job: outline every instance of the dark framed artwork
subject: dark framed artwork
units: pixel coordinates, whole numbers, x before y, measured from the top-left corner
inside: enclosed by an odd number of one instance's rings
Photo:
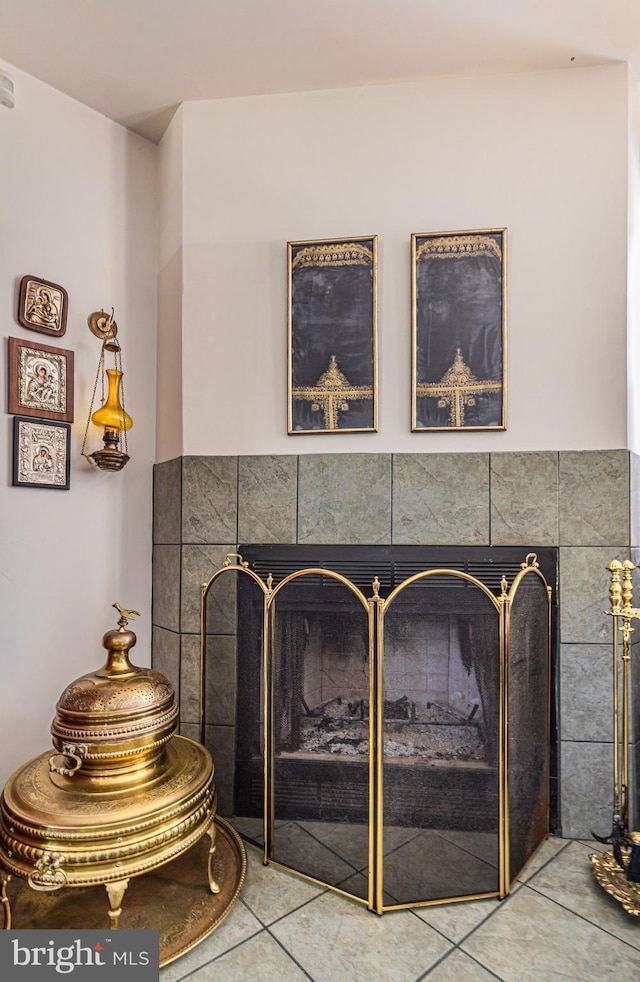
[[[13,444],[13,485],[26,487],[68,489],[70,485],[70,424],[37,419],[17,415],[14,419]]]
[[[377,431],[377,236],[288,243],[288,434],[299,434]]]
[[[412,234],[412,431],[506,429],[506,229]]]
[[[18,321],[24,328],[52,335],[63,336],[66,330],[68,295],[66,290],[61,286],[34,276],[26,275],[21,279],[18,306]]]
[[[9,337],[8,360],[8,413],[71,422],[74,416],[74,352],[42,344],[31,344],[21,339]]]

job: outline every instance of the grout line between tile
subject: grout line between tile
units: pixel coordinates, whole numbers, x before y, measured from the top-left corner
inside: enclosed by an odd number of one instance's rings
[[[268,928],[265,928],[266,932],[274,941],[296,965],[311,982],[315,982],[314,978],[310,975],[292,954]]]
[[[430,977],[456,950],[474,962],[498,982],[506,981],[461,946],[491,918],[498,914],[511,899],[522,889],[529,889],[544,899],[602,931],[616,941],[620,941],[635,953],[639,950],[635,946],[584,915],[549,896],[532,885],[531,881],[543,870],[552,864],[575,842],[586,848],[590,845],[580,840],[569,840],[532,874],[531,880],[526,883],[517,882],[514,891],[501,901],[496,903],[495,908],[461,939],[455,942],[448,938],[438,929],[419,918],[447,942],[449,949],[420,975],[416,977],[415,982],[422,982]],[[267,926],[242,897],[240,902],[261,926],[252,934],[186,974],[180,977],[180,982],[184,982],[201,970],[219,960],[225,955],[256,937],[264,931],[293,962],[310,982],[315,982],[314,976],[302,966],[287,948],[273,933],[273,927],[292,914],[311,904],[320,896],[331,891],[327,887]],[[411,910],[414,916],[418,916],[415,910]],[[255,844],[257,849],[261,849],[260,844]]]
[[[514,882],[518,881],[522,883],[527,882],[550,864],[568,848],[574,840],[565,840],[563,845],[550,857],[543,863],[533,871],[526,881],[521,880],[520,878],[527,868],[528,863],[519,871]],[[549,836],[546,842],[553,837]],[[534,852],[531,858],[535,856]],[[541,843],[540,849],[543,843]]]
[[[506,980],[499,976],[475,957],[460,948],[458,944],[454,944],[452,948],[442,956],[424,973],[415,980],[415,982],[421,982],[429,977],[435,969],[449,958],[455,951],[459,951],[463,955],[473,961],[498,982],[506,982]]]
[[[244,938],[237,943],[232,945],[209,960],[196,967],[186,974],[177,979],[176,982],[183,982],[188,979],[207,966],[212,964],[230,952],[235,950],[250,940],[262,933],[267,933],[264,926],[252,934]],[[249,913],[253,913],[248,907]],[[244,903],[241,898],[240,903]],[[162,982],[162,976],[159,981]]]
[[[538,889],[533,885],[528,883],[522,885],[529,888],[539,896],[549,901],[562,909],[575,916],[592,926],[600,930],[605,934],[619,942],[624,944],[632,950],[637,952],[640,951],[640,936],[638,947],[632,944],[623,938],[609,930],[601,924],[593,920],[576,910],[559,901]]]
[[[424,922],[446,940],[458,948],[480,927],[485,924],[491,918],[498,914],[520,889],[524,884],[518,883],[514,890],[501,900],[495,897],[495,904],[494,909],[487,913],[487,915],[472,928],[461,938],[455,943],[452,939],[448,937],[438,928],[428,922]],[[415,916],[419,916],[415,909],[411,911]],[[465,950],[464,954],[469,954]]]
[[[348,860],[335,851],[332,847],[328,845],[301,824],[295,823],[293,824],[298,824],[298,827],[322,846],[338,859],[347,865],[356,873],[361,872],[361,869],[355,866]]]
[[[329,887],[325,887],[324,889],[320,888],[318,893],[292,908],[284,914],[267,924],[262,919],[242,897],[241,900],[250,912],[259,922],[265,929],[269,929],[292,914],[302,909],[320,897],[330,892],[332,892]],[[279,873],[285,873],[285,870],[278,870]],[[262,847],[258,846],[259,849],[262,853]]]
[[[320,897],[333,892],[329,887],[324,889],[320,889],[319,893],[308,899],[268,924],[264,924],[265,929],[269,930],[275,925],[288,918],[291,914],[296,913],[308,906]],[[263,923],[256,913],[250,908],[249,908],[254,916],[262,923]]]
[[[458,842],[454,839],[451,839],[447,837],[446,831],[440,830],[433,830],[434,834],[456,848],[477,860],[492,869],[497,869],[499,868],[484,858]],[[497,846],[499,842],[499,836],[496,831],[495,836]]]

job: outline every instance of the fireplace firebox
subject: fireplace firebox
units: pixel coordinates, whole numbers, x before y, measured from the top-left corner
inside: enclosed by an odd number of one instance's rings
[[[504,896],[523,865],[549,831],[552,615],[552,586],[556,579],[556,554],[554,549],[476,548],[247,546],[228,559],[203,587],[203,675],[216,669],[204,659],[205,639],[216,627],[207,623],[208,596],[222,577],[236,576],[238,667],[236,815],[263,815],[265,862],[273,862],[354,897],[376,912],[455,899]],[[327,861],[332,851],[341,856],[343,865]]]

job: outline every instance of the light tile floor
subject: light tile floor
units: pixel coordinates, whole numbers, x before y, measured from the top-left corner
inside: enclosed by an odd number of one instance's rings
[[[274,867],[262,865],[262,850],[247,840],[248,876],[241,898],[222,924],[198,947],[160,971],[160,982],[296,982],[301,979],[316,982],[471,982],[565,982],[572,979],[582,982],[640,982],[640,918],[631,917],[595,883],[588,855],[604,847],[585,841],[550,838],[541,846],[518,879],[509,897],[500,902],[494,899],[388,912],[379,917],[357,902]],[[255,825],[239,818],[232,823],[242,834],[255,835]],[[353,869],[347,849],[339,856],[339,842],[333,841],[337,863],[346,862]]]

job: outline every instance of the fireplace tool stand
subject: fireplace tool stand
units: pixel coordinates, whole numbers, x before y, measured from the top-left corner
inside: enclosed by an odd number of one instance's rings
[[[614,560],[607,567],[610,574],[610,610],[606,613],[612,617],[613,629],[613,804],[612,831],[608,837],[593,836],[597,841],[611,845],[611,849],[603,853],[594,853],[590,855],[595,877],[604,890],[621,903],[629,914],[640,916],[640,832],[630,831],[630,782],[629,743],[630,735],[631,651],[630,637],[633,630],[631,620],[640,619],[640,609],[632,606],[633,593],[632,576],[635,564],[628,560],[621,562]]]

